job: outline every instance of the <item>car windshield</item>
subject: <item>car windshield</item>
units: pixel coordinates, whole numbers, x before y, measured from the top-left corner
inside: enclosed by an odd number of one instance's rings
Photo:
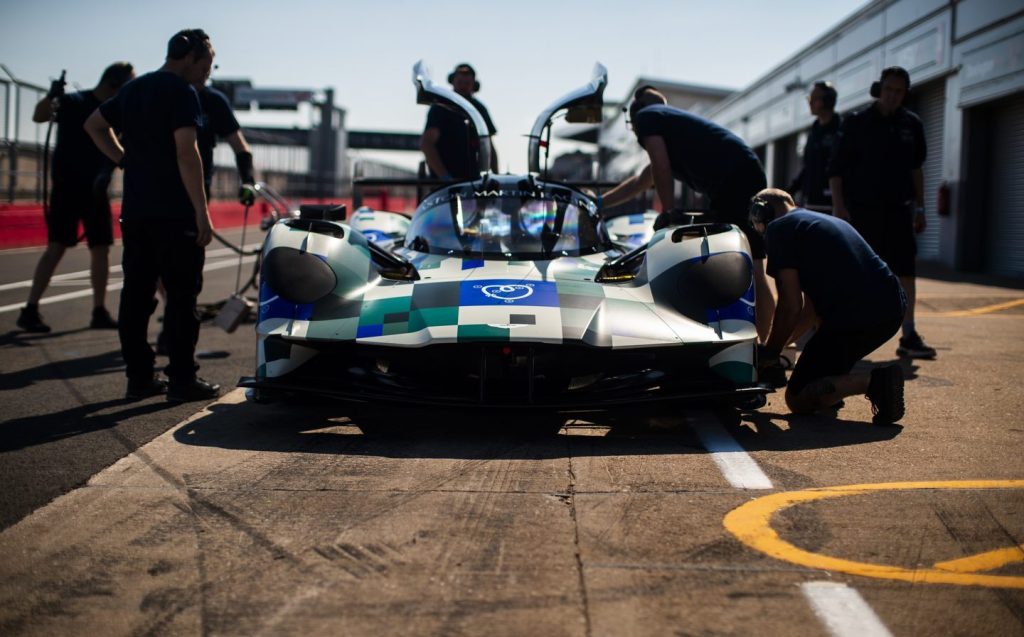
[[[502,189],[474,190],[473,186],[455,187],[436,193],[425,200],[415,214],[404,244],[413,250],[438,254],[479,255],[485,257],[508,259],[535,259],[592,254],[606,250],[609,242],[604,226],[599,223],[592,203],[578,193],[563,187],[521,191]]]

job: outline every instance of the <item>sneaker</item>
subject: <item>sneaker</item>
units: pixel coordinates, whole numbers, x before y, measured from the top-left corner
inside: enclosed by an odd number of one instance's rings
[[[217,398],[220,394],[220,385],[212,383],[197,377],[190,383],[181,385],[172,383],[168,386],[167,397],[167,401],[173,403],[187,402]]]
[[[168,384],[165,379],[154,377],[148,380],[136,381],[129,380],[127,387],[125,398],[129,400],[138,400],[165,393],[167,389]]]
[[[899,345],[896,351],[897,355],[917,359],[931,359],[936,357],[936,350],[925,343],[918,333],[914,332],[910,334],[902,336],[899,341]]]
[[[118,329],[118,324],[111,316],[105,307],[96,307],[93,309],[92,318],[90,324],[90,329]]]
[[[19,317],[16,322],[17,326],[28,332],[37,333],[49,333],[52,328],[43,322],[41,315],[38,310],[38,305],[27,305],[22,308]]]
[[[902,369],[898,364],[872,369],[866,396],[872,404],[873,424],[893,424],[902,418],[905,412],[904,397],[904,379]]]

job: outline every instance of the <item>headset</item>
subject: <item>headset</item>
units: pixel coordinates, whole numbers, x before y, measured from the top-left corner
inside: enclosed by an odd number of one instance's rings
[[[206,42],[209,41],[209,36],[201,29],[187,29],[178,32],[168,41],[167,57],[171,59],[178,60],[182,59],[190,53],[206,53]]]
[[[758,224],[766,225],[775,218],[775,211],[771,204],[766,199],[759,197],[752,198],[748,213],[748,217],[751,225]]]
[[[814,89],[820,89],[825,92],[823,99],[826,105],[830,109],[834,109],[837,101],[837,91],[832,83],[827,81],[816,81],[812,87],[812,93]]]
[[[474,79],[474,86],[473,88],[474,92],[479,92],[480,88],[480,82],[476,80],[476,73],[474,68],[467,63],[463,63],[457,65],[453,71],[446,77],[449,84],[453,84],[457,73],[467,73],[472,75]]]
[[[910,77],[907,70],[898,66],[892,66],[882,70],[879,81],[873,82],[870,87],[869,93],[871,97],[878,99],[881,94],[881,85],[888,76],[896,76],[901,77],[905,82],[908,95],[911,87]]]

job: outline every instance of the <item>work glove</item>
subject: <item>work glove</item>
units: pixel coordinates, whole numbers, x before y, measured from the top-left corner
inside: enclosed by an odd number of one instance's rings
[[[682,208],[674,208],[668,211],[660,213],[654,222],[653,229],[656,231],[666,227],[672,226],[687,225],[691,223],[691,219],[696,220],[699,215],[691,216],[687,215],[687,211]]]
[[[66,80],[61,79],[51,81],[50,88],[46,96],[49,99],[60,98],[64,96],[65,92]]]
[[[255,202],[256,193],[253,184],[242,184],[239,189],[238,195],[238,199],[241,204],[245,206],[252,206]]]
[[[775,388],[780,388],[786,386],[787,380],[781,352],[769,350],[763,345],[757,345],[757,369],[759,382],[766,383]]]
[[[252,206],[255,200],[255,191],[252,186],[255,182],[253,164],[253,157],[251,152],[241,152],[236,154],[236,165],[241,183],[238,196],[240,203],[246,206]]]

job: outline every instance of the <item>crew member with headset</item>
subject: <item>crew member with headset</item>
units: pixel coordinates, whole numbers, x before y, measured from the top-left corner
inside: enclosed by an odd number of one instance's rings
[[[178,31],[169,41],[164,65],[158,70],[142,76],[125,86],[116,98],[104,102],[86,121],[86,129],[96,144],[109,158],[126,167],[121,222],[124,251],[123,260],[124,284],[121,295],[119,336],[128,379],[126,397],[135,399],[166,392],[169,403],[208,399],[218,396],[220,387],[198,377],[194,355],[200,327],[195,304],[202,287],[205,246],[210,243],[213,231],[204,190],[202,163],[197,146],[197,129],[201,122],[201,111],[194,85],[207,81],[215,55],[208,36],[200,28]],[[154,375],[155,355],[146,338],[158,279],[163,281],[167,294],[166,321],[169,361],[166,382]],[[122,129],[123,148],[111,129],[112,125]]]
[[[655,221],[655,229],[687,222],[682,209],[675,206],[673,177],[710,197],[711,219],[738,225],[748,238],[754,263],[757,333],[762,340],[767,338],[774,307],[774,299],[764,271],[765,256],[763,238],[750,227],[747,216],[750,198],[766,186],[766,178],[760,161],[746,143],[725,128],[696,115],[668,105],[665,96],[648,84],[635,91],[629,110],[633,130],[640,144],[647,152],[651,163],[638,175],[627,179],[607,192],[599,201],[599,205],[612,207],[626,202],[654,185],[663,211]]]
[[[879,81],[872,84],[869,94],[876,99],[871,105],[845,118],[840,129],[839,141],[829,168],[835,215],[850,222],[897,275],[906,291],[909,303],[896,354],[913,358],[935,358],[936,350],[925,343],[916,330],[915,319],[917,233],[923,232],[926,224],[922,167],[927,152],[922,123],[918,116],[902,106],[910,88],[910,75],[905,69],[893,66],[883,70]]]
[[[90,325],[93,329],[116,329],[117,325],[106,308],[105,301],[109,262],[109,249],[113,242],[112,217],[108,190],[114,165],[96,147],[83,128],[84,122],[103,101],[116,95],[122,86],[134,77],[133,66],[126,62],[116,62],[105,69],[96,87],[90,90],[64,94],[62,80],[54,81],[48,94],[35,106],[33,121],[41,124],[52,120],[58,124],[57,139],[53,157],[53,190],[47,217],[48,242],[35,270],[27,301],[17,320],[17,325],[28,332],[47,333],[52,329],[43,320],[38,308],[38,304],[67,248],[77,245],[79,221],[83,225],[90,253],[90,278],[94,304]]]
[[[789,192],[794,195],[802,190],[804,206],[812,210],[831,213],[832,207],[832,197],[829,185],[828,165],[835,148],[842,117],[834,111],[837,99],[837,91],[830,82],[817,81],[808,96],[809,113],[816,118],[805,143],[802,168],[789,187]]]
[[[432,176],[447,181],[478,178],[479,174],[479,140],[473,124],[460,113],[439,104],[432,104],[428,112],[425,129],[421,137],[420,147]],[[497,132],[486,107],[473,95],[481,89],[474,68],[468,64],[464,63],[456,66],[447,79],[454,91],[469,101],[484,118],[490,137]],[[498,171],[497,152],[491,144],[490,168],[493,173]]]
[[[787,192],[770,187],[754,195],[749,211],[752,226],[766,237],[768,274],[774,277],[779,296],[770,336],[758,356],[759,376],[780,386],[786,382],[779,362],[781,351],[798,328],[801,318],[818,317],[818,329],[805,345],[788,382],[785,399],[793,413],[807,413],[826,408],[836,408],[846,396],[864,394],[871,401],[875,424],[892,424],[904,416],[904,380],[900,364],[878,366],[869,373],[850,373],[856,363],[890,339],[899,329],[908,302],[898,279],[867,243],[845,220],[797,208]]]

